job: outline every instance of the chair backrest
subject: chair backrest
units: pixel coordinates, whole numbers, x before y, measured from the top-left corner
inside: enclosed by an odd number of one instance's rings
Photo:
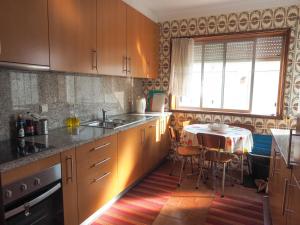
[[[191,124],[191,121],[189,120],[185,120],[187,121],[183,121],[182,124],[183,127]]]
[[[211,134],[206,134],[198,133],[197,136],[199,144],[202,143],[202,146],[207,149],[210,149],[219,151],[225,148],[225,142],[226,140],[224,136],[222,136]]]
[[[251,131],[253,133],[255,130],[254,126],[249,124],[243,124],[237,123],[233,123],[229,125],[234,126],[247,129]]]

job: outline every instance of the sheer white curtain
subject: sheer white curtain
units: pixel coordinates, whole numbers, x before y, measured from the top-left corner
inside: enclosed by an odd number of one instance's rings
[[[191,38],[179,38],[172,40],[171,71],[170,78],[169,93],[176,96],[189,96],[189,85],[192,80],[193,64],[193,52],[194,40]]]

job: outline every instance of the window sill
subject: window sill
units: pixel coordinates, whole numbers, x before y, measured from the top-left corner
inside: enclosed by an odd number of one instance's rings
[[[194,109],[186,109],[183,108],[179,109],[172,109],[170,110],[171,112],[186,113],[206,114],[221,115],[238,116],[249,117],[254,118],[258,118],[275,119],[279,119],[279,120],[283,119],[283,115],[262,115],[246,113],[237,112],[233,112],[215,111],[209,111]]]

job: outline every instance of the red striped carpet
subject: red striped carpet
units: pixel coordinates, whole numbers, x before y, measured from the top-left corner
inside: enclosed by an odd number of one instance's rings
[[[155,219],[166,202],[176,188],[178,178],[174,177],[170,177],[169,175],[157,172],[153,172],[140,183],[128,192],[109,209],[94,222],[93,221],[92,225],[145,225],[152,224]]]
[[[225,196],[223,199],[218,196],[214,199],[208,213],[206,220],[206,225],[264,225],[263,210],[263,205],[262,201],[255,201],[251,199],[242,197],[232,196]]]

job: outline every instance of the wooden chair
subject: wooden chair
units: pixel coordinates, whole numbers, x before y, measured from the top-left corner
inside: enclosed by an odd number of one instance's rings
[[[222,164],[223,168],[222,179],[222,186],[221,197],[224,197],[225,180],[226,176],[226,168],[228,164],[232,161],[233,157],[233,155],[225,152],[221,152],[225,149],[226,138],[222,136],[210,134],[199,134],[201,133],[197,134],[198,141],[202,143],[203,149],[206,151],[205,156],[205,160],[209,161],[213,164]],[[198,188],[201,177],[200,173],[197,180],[196,188]]]
[[[188,159],[190,159],[191,164],[192,168],[192,173],[193,171],[193,157],[199,157],[199,156],[201,152],[199,147],[191,146],[181,146],[180,141],[178,141],[178,139],[176,135],[176,130],[171,126],[169,126],[169,131],[171,142],[172,147],[175,154],[173,158],[173,165],[170,172],[170,176],[172,176],[176,161],[181,161],[181,166],[179,179],[178,184],[179,187],[181,184],[182,179],[182,175],[184,168],[184,167]]]
[[[241,151],[237,151],[236,154],[238,156],[240,163],[241,172],[240,179],[240,183],[243,184],[244,176],[244,156],[248,156],[244,154],[242,148]],[[248,130],[252,132],[250,133],[254,133],[255,129],[253,125],[245,124],[236,123],[233,123],[229,125],[232,126],[243,128]],[[249,169],[249,162],[247,159],[248,165],[248,171]]]

